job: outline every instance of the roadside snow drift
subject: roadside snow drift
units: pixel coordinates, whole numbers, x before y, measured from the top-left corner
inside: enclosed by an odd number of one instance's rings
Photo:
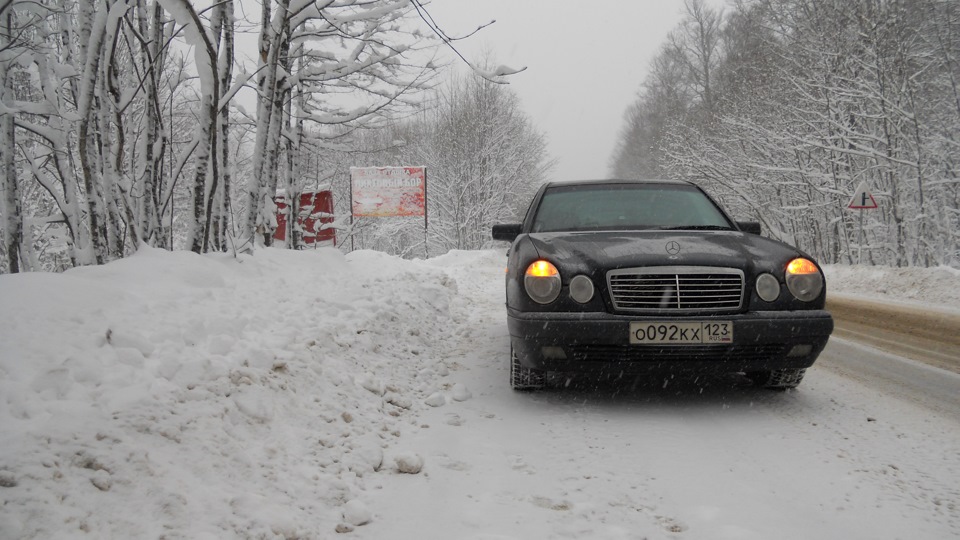
[[[100,267],[76,269],[62,275],[26,274],[0,278],[0,329],[0,424],[4,438],[0,454],[0,538],[122,538],[322,537],[369,523],[372,513],[361,500],[365,491],[376,488],[378,474],[420,473],[422,458],[404,448],[403,434],[416,426],[417,409],[469,396],[467,389],[448,383],[449,368],[437,351],[469,308],[457,295],[457,283],[441,269],[372,252],[358,252],[346,257],[334,250],[297,252],[269,249],[238,258],[144,249],[131,258]],[[473,255],[480,263],[491,263],[491,254]]]

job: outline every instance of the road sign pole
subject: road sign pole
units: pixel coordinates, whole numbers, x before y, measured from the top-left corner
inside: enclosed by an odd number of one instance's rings
[[[427,175],[427,169],[425,166],[423,170],[424,186],[424,238],[425,260],[429,259],[428,236],[428,218]]]
[[[859,223],[858,246],[858,265],[862,264],[862,259],[863,225],[863,211],[862,208],[859,212]]]
[[[355,249],[354,236],[355,236],[354,223],[353,200],[353,175],[351,170],[349,181],[349,190],[350,198],[349,196],[350,214],[350,237],[351,243],[350,252],[353,252]]]
[[[861,181],[847,206],[847,208],[859,211],[858,250],[858,265],[862,263],[863,231],[863,210],[868,209],[877,209],[878,205],[872,194],[869,191],[866,181]]]

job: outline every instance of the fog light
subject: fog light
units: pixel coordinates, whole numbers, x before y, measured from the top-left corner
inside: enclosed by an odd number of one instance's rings
[[[572,299],[582,304],[590,301],[593,297],[595,289],[593,283],[590,278],[584,275],[578,275],[573,278],[569,285],[569,293]]]
[[[808,344],[803,344],[801,345],[794,345],[788,353],[787,356],[792,358],[799,357],[804,357],[809,355],[812,351],[814,345]]]
[[[553,360],[566,360],[567,358],[563,348],[558,346],[545,346],[541,348],[541,353],[544,359]]]
[[[757,278],[756,285],[756,289],[759,297],[767,302],[773,302],[779,297],[780,291],[780,284],[776,277],[768,273],[764,273]]]

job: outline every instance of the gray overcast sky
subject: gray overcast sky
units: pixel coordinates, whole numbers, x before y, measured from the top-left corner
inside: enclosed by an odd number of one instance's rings
[[[527,70],[510,78],[510,88],[518,94],[526,111],[536,125],[548,137],[550,154],[557,160],[552,179],[607,178],[610,159],[625,110],[633,100],[651,61],[669,32],[680,20],[684,9],[682,0],[434,0],[426,7],[440,26],[450,36],[462,35],[494,18],[497,22],[469,39],[455,45],[470,60],[482,61],[487,50],[492,53],[494,62],[516,68],[526,66]],[[707,1],[710,6],[723,6],[722,0]]]

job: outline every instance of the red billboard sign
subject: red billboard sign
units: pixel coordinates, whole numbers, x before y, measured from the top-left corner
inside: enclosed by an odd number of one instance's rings
[[[352,214],[357,217],[425,216],[426,176],[425,167],[351,167],[351,180]]]

